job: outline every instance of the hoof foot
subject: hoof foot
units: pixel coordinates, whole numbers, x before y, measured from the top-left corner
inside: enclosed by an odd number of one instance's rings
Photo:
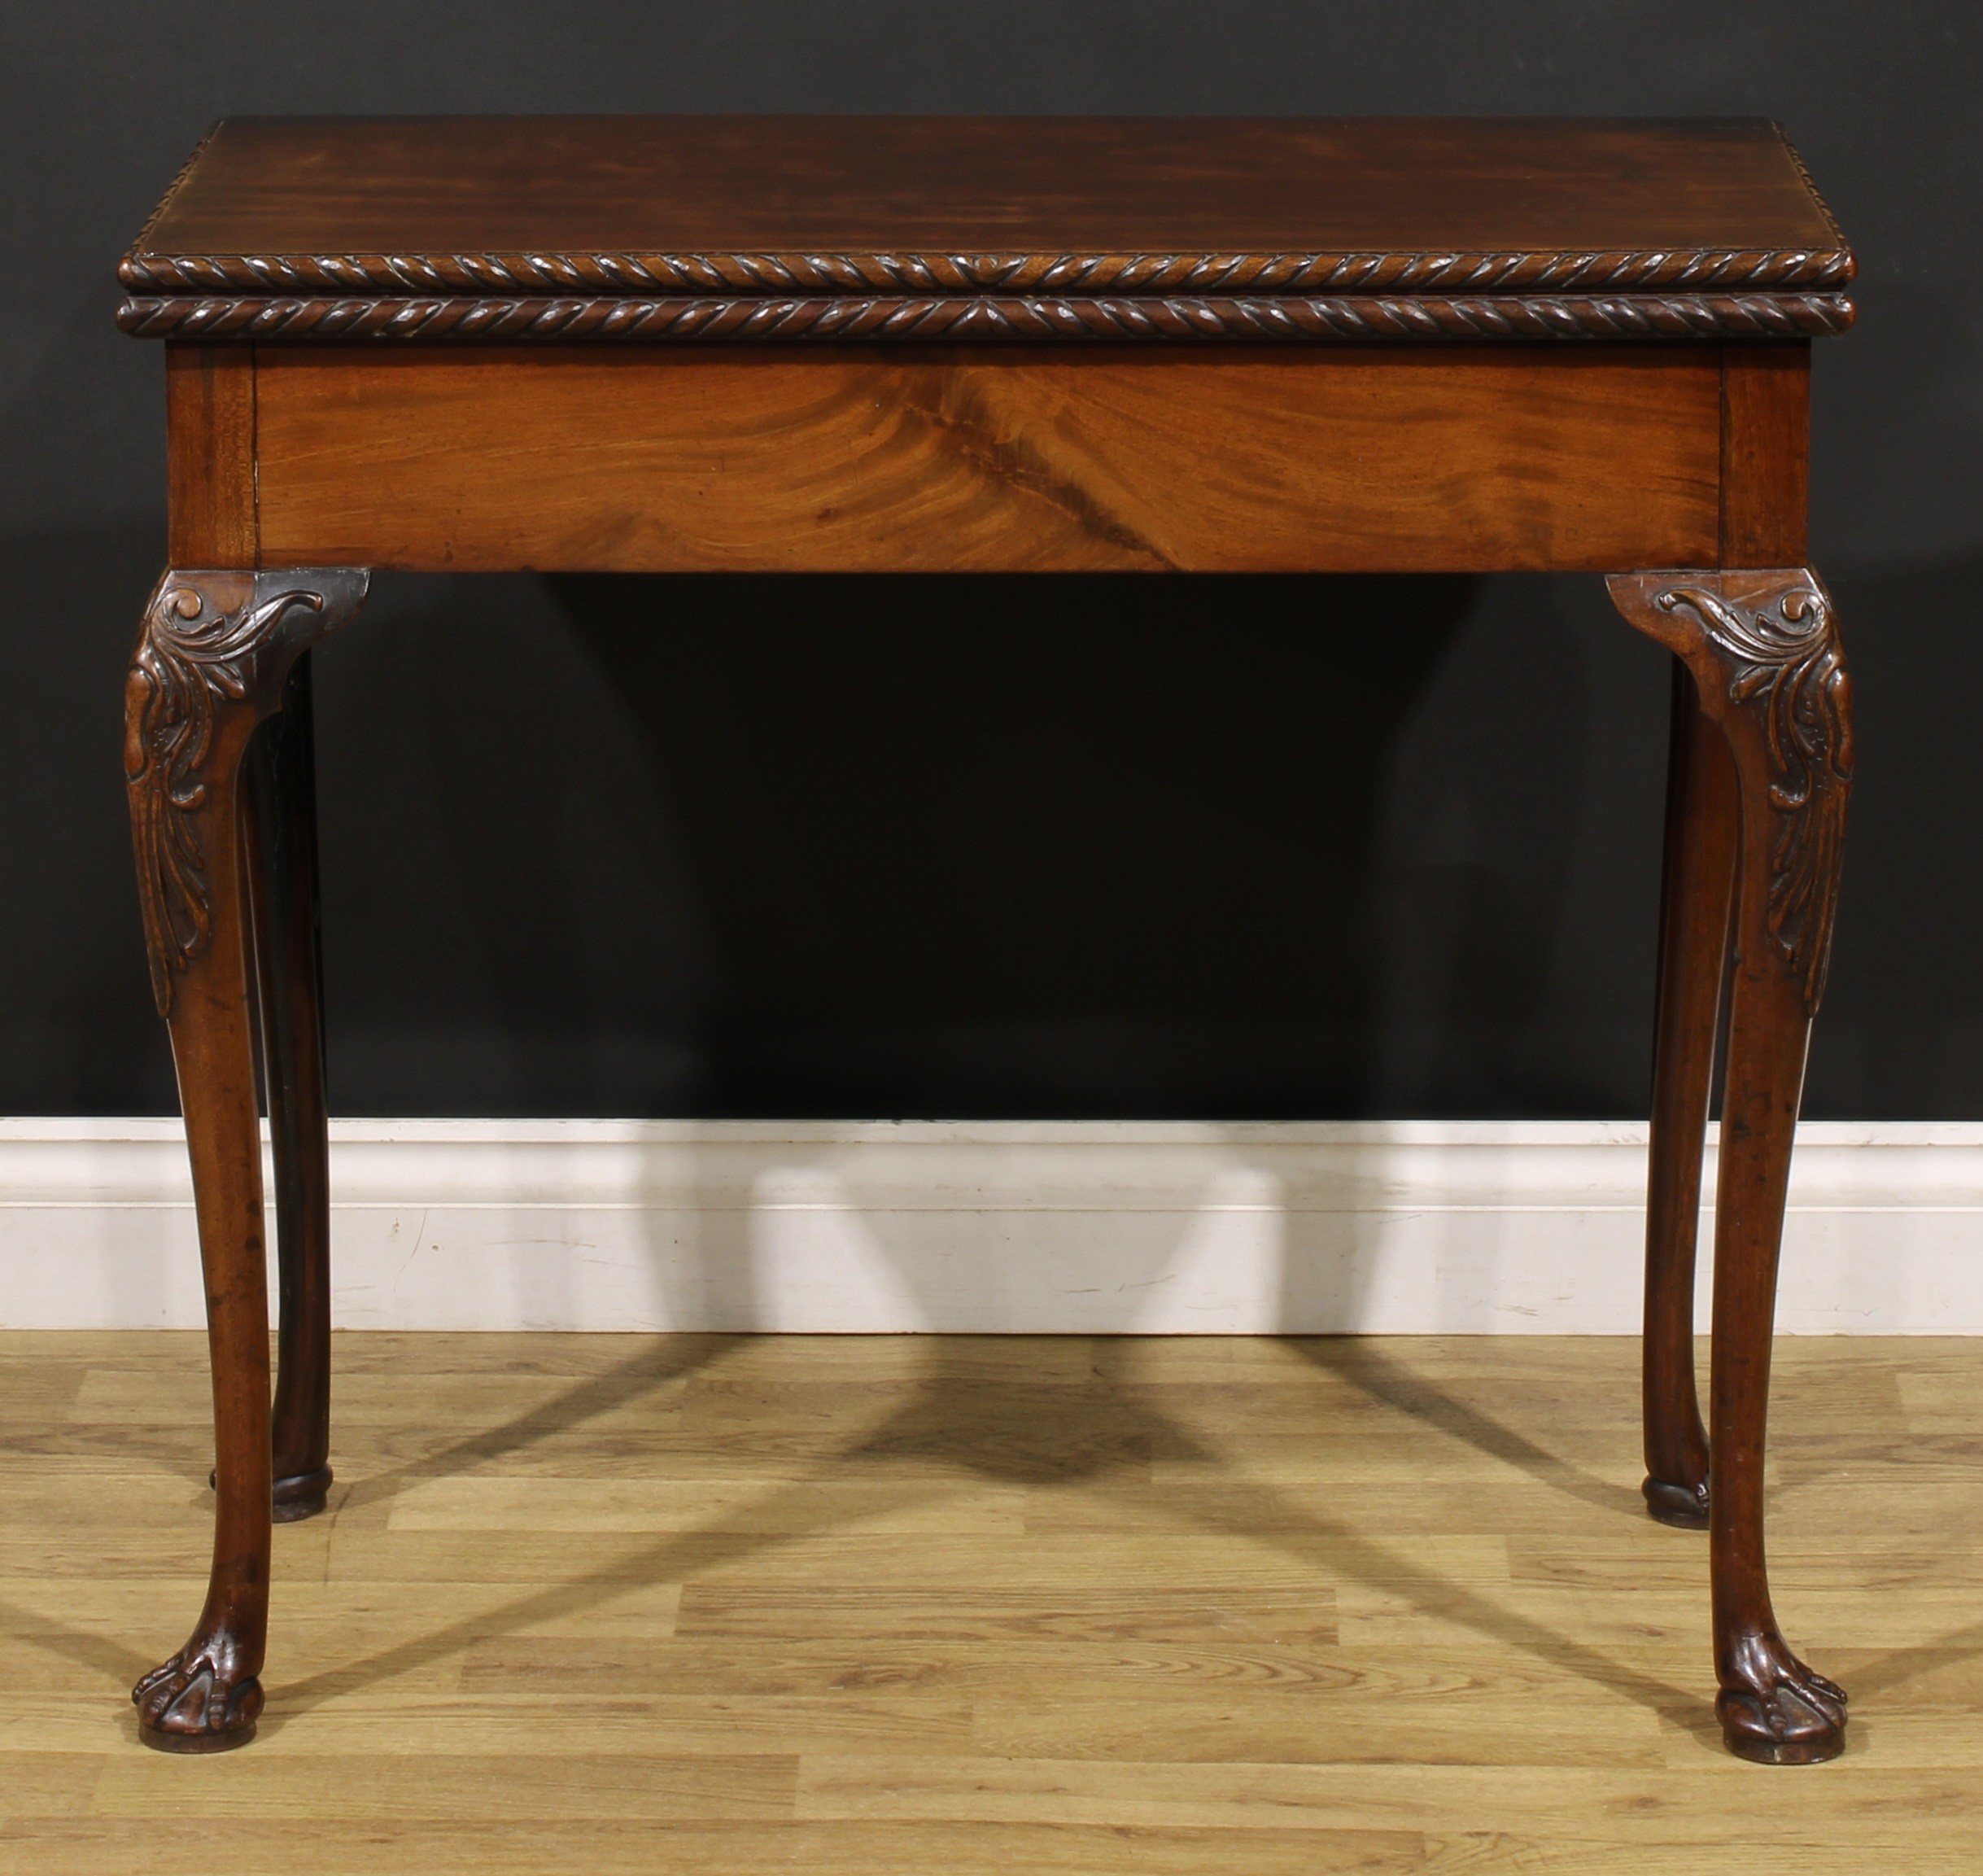
[[[322,1512],[326,1507],[328,1490],[334,1475],[327,1465],[308,1473],[277,1478],[273,1486],[272,1517],[275,1523],[299,1521]]]
[[[1739,1757],[1757,1763],[1784,1765],[1818,1764],[1837,1756],[1844,1748],[1847,1697],[1841,1688],[1800,1661],[1777,1637],[1752,1638],[1740,1646],[1732,1673],[1726,1677],[1716,1704],[1728,1750]]]
[[[234,1681],[206,1649],[191,1646],[142,1678],[133,1690],[132,1699],[138,1709],[140,1740],[156,1750],[184,1753],[207,1753],[226,1751],[244,1745],[254,1738],[264,1699],[258,1680],[251,1676]]]
[[[1706,1484],[1690,1487],[1648,1476],[1641,1488],[1649,1515],[1658,1522],[1679,1528],[1707,1529],[1710,1524],[1709,1491]]]

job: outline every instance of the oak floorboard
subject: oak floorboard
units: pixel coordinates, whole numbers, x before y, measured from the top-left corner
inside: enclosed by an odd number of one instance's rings
[[[1854,1694],[1848,1754],[1806,1773],[1741,1766],[1721,1751],[1711,1715],[1705,1541],[1652,1524],[1639,1508],[1635,1345],[1572,1337],[1311,1342],[1208,1339],[339,1336],[333,1492],[327,1515],[277,1531],[269,1712],[247,1752],[190,1762],[143,1752],[124,1692],[197,1611],[211,1531],[202,1337],[0,1335],[0,1638],[12,1668],[0,1691],[0,1868],[60,1876],[267,1866],[307,1876],[790,1870],[909,1875],[1500,1872],[1662,1876],[1751,1869],[1759,1854],[1810,1876],[1970,1870],[1983,1864],[1983,1475],[1969,1404],[1983,1397],[1983,1342],[1833,1340],[1780,1342],[1771,1488],[1776,1601],[1792,1641]]]
[[[914,1821],[906,1825],[670,1820],[663,1841],[650,1824],[613,1826],[587,1819],[410,1821],[395,1824],[386,1839],[377,1821],[257,1819],[253,1843],[266,1868],[323,1876],[378,1876],[387,1868],[421,1871],[423,1876],[543,1876],[550,1870],[591,1876],[1201,1876],[1225,1866],[1235,1849],[1230,1836],[1219,1830]],[[215,1826],[201,1818],[32,1819],[7,1840],[40,1876],[96,1876],[103,1869],[143,1869],[147,1876],[213,1876]],[[1416,1876],[1430,1865],[1417,1832],[1347,1832],[1319,1840],[1314,1831],[1262,1830],[1246,1834],[1242,1864],[1248,1876]]]

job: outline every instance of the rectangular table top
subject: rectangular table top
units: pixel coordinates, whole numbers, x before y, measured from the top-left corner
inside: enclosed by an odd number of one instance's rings
[[[683,116],[232,119],[210,134],[122,264],[126,329],[155,335],[271,339],[766,337],[1468,338],[1799,336],[1848,323],[1852,255],[1780,129],[1763,120]]]

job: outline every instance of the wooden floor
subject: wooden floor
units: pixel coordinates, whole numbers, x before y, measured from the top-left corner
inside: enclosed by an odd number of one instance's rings
[[[1636,1344],[1610,1340],[1319,1340],[340,1336],[332,1515],[276,1531],[275,1631],[260,1740],[216,1760],[170,1759],[137,1745],[127,1685],[182,1638],[199,1604],[210,1524],[203,1345],[186,1335],[0,1336],[0,1617],[9,1668],[0,1696],[0,1868],[28,1872],[653,1873],[1280,1872],[1789,1870],[1878,1876],[1983,1867],[1983,1342],[1811,1340],[1780,1343],[1771,1518],[1779,1610],[1793,1642],[1853,1694],[1851,1749],[1832,1766],[1787,1771],[1741,1765],[1719,1751],[1710,1711],[1705,1537],[1653,1525],[1638,1501]]]

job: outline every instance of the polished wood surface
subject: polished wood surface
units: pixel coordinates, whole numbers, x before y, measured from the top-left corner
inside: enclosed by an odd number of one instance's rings
[[[279,1357],[272,1419],[274,1518],[286,1522],[322,1511],[329,1484],[330,1297],[328,1137],[322,1011],[312,671],[307,650],[298,656],[285,684],[282,709],[254,733],[243,760],[245,842],[264,1099],[272,1139],[279,1279]]]
[[[134,264],[246,256],[754,256],[883,255],[942,265],[957,256],[1218,255],[1234,261],[1291,255],[1662,253],[1678,275],[1699,255],[1836,256],[1844,245],[1776,125],[1756,120],[1374,119],[713,116],[636,117],[238,118],[221,125],[133,251]],[[1837,278],[1837,261],[1785,273]],[[1694,266],[1693,278],[1747,274]]]
[[[1722,384],[1718,348],[1589,348],[1564,356],[1503,349],[1338,352],[1109,351],[805,355],[568,351],[378,355],[372,352],[257,350],[255,376],[262,563],[369,564],[436,571],[1248,571],[1585,568],[1714,563],[1719,558]]]
[[[1733,567],[1803,565],[1806,558],[1810,422],[1809,346],[1732,346],[1723,349],[1720,566]]]
[[[216,127],[123,260],[120,326],[138,336],[225,343],[380,346],[958,343],[1286,344],[1764,341],[1785,343],[1850,326],[1854,256],[1778,127],[1758,121],[710,117],[239,120]]]
[[[1805,563],[1809,351],[1802,334],[1842,329],[1851,263],[1786,143],[1767,127],[1473,125],[1168,126],[1163,148],[1124,128],[972,121],[927,136],[957,163],[905,170],[900,122],[753,130],[702,120],[277,127],[213,141],[125,260],[126,329],[206,339],[168,348],[174,556],[146,613],[127,689],[126,772],[154,987],[181,1077],[210,1302],[221,1506],[207,1607],[184,1651],[138,1683],[142,1738],[166,1750],[212,1752],[251,1738],[262,1700],[271,1510],[307,1515],[323,1490],[326,1241],[307,734],[296,658],[357,611],[372,566],[439,571],[1604,570],[1622,616],[1684,665],[1698,714],[1676,719],[1662,927],[1643,1391],[1649,1506],[1661,1518],[1709,1524],[1719,1714],[1731,1750],[1767,1764],[1810,1764],[1844,1748],[1845,1695],[1793,1653],[1776,1624],[1764,1561],[1762,1468],[1776,1261],[1806,1052],[1830,949],[1853,759],[1850,688],[1831,599]],[[1725,952],[1729,977],[1710,1422],[1706,1451],[1684,1358],[1703,1108]],[[696,255],[579,251],[593,209],[636,197],[662,219],[614,223],[631,241],[726,227],[895,236],[902,252]],[[285,1306],[277,1424],[268,1408],[256,1046],[274,1100]],[[965,230],[994,199],[1017,239],[1091,233],[1101,254],[907,252],[921,229]],[[320,238],[507,238],[541,234],[539,253],[310,253]],[[1741,223],[1757,238],[1833,242],[1769,251],[1687,248],[1675,228],[1736,234],[1714,205],[1768,199],[1803,221]],[[285,230],[277,253],[160,256],[159,234],[211,209],[210,235]],[[1138,254],[1137,241],[1192,234],[1200,210],[1225,230],[1215,251]],[[1297,227],[1382,252],[1246,252]],[[1066,173],[1043,195],[1025,179],[1059,138]],[[1433,226],[1501,251],[1412,250]],[[395,222],[439,190],[454,220]],[[1094,150],[1127,137],[1138,163],[1112,168]],[[555,190],[563,230],[527,220]],[[285,150],[311,177],[286,196]],[[663,340],[749,339],[695,353]]]
[[[1795,1632],[1850,1677],[1860,1722],[1845,1758],[1810,1773],[1763,1776],[1721,1753],[1698,1629],[1707,1540],[1653,1524],[1640,1511],[1633,1340],[1540,1337],[1312,1340],[339,1336],[339,1432],[330,1516],[275,1532],[276,1630],[262,1739],[247,1752],[189,1764],[138,1751],[120,1687],[151,1657],[159,1603],[197,1595],[212,1514],[204,1351],[196,1334],[0,1336],[0,1610],[11,1670],[0,1689],[0,1839],[8,1865],[66,1876],[210,1872],[216,1858],[318,1876],[403,1868],[510,1876],[605,1872],[1546,1872],[1572,1876],[1697,1876],[1773,1864],[1847,1876],[1945,1876],[1983,1858],[1983,1654],[1977,1645],[1983,1482],[1972,1458],[1983,1349],[1976,1340],[1808,1339],[1779,1342],[1771,1489],[1778,1598]]]
[[[1703,1155],[1710,1113],[1736,863],[1737,780],[1725,740],[1703,711],[1694,676],[1678,658],[1673,666],[1649,1160],[1642,1377],[1646,1478],[1642,1489],[1653,1517],[1682,1528],[1706,1528],[1709,1523],[1710,1454],[1694,1380],[1695,1270],[1701,1218]]]
[[[314,963],[304,877],[294,823],[310,800],[298,763],[308,749],[306,725],[291,720],[250,756],[258,733],[290,707],[307,707],[307,691],[288,680],[308,644],[355,614],[367,576],[339,569],[306,584],[290,576],[221,570],[163,578],[151,597],[127,680],[124,770],[155,1002],[170,1027],[200,1228],[215,1419],[217,1506],[207,1600],[185,1645],[133,1687],[145,1738],[162,1751],[205,1754],[251,1739],[264,1699],[258,1677],[265,1651],[274,1468],[257,1075],[258,1054],[274,1091],[278,1174],[294,1235],[282,1248],[290,1373],[283,1377],[285,1460],[314,1447],[327,1388],[328,1221],[319,1061],[313,1047],[314,988],[297,981]],[[310,1478],[288,1480],[287,1504],[304,1513],[321,1502]],[[250,974],[260,977],[262,1025],[253,1021]]]
[[[172,346],[166,349],[166,390],[169,439],[168,493],[169,560],[175,566],[250,568],[256,565],[260,534],[256,502],[255,374],[252,352],[219,348]]]
[[[1723,976],[1710,960],[1725,932],[1729,987],[1715,1215],[1714,1339],[1707,1499],[1720,1714],[1732,1751],[1767,1764],[1808,1764],[1841,1750],[1846,1695],[1792,1653],[1773,1616],[1765,1560],[1763,1464],[1774,1304],[1789,1167],[1810,1034],[1826,980],[1854,758],[1849,679],[1829,594],[1807,569],[1710,576],[1613,575],[1609,588],[1625,619],[1669,647],[1688,670],[1705,724],[1687,735],[1684,763],[1711,725],[1732,759],[1732,789],[1718,751],[1681,781],[1680,811],[1669,818],[1667,889],[1685,897],[1666,932],[1691,913],[1696,929],[1684,946],[1663,946],[1660,1046],[1679,1059],[1655,1063],[1656,1123],[1695,1135],[1696,1065],[1714,1047],[1711,1021]],[[1675,1192],[1654,1195],[1678,1240],[1665,1248],[1675,1262],[1692,1256]],[[1649,1450],[1659,1415],[1656,1327],[1648,1340]],[[1656,1515],[1678,1506],[1659,1487],[1693,1484],[1654,1475],[1647,1500]],[[1653,1157],[1669,1171],[1687,1152],[1662,1144]],[[1662,1247],[1649,1232],[1649,1251],[1656,1263]]]
[[[144,767],[126,764],[138,851],[153,861],[151,880],[160,893],[146,903],[148,929],[177,938],[184,955],[159,1000],[168,1018],[201,1230],[201,1262],[207,1305],[217,1491],[210,1577],[203,1605],[183,1646],[138,1680],[131,1694],[151,1742],[173,1750],[204,1753],[253,1736],[264,1698],[258,1677],[265,1651],[273,1480],[265,1256],[255,1058],[247,990],[250,963],[239,761],[256,718],[246,706],[206,726],[212,757],[197,779],[197,798],[153,813],[171,785],[161,738],[143,744]],[[161,876],[194,855],[201,899],[195,918],[175,917],[194,908],[165,899]],[[141,692],[145,666],[134,667],[129,697],[132,728],[156,714],[158,689]],[[167,581],[153,603],[155,616],[183,616],[182,586]],[[154,937],[154,989],[159,991],[159,940]]]

